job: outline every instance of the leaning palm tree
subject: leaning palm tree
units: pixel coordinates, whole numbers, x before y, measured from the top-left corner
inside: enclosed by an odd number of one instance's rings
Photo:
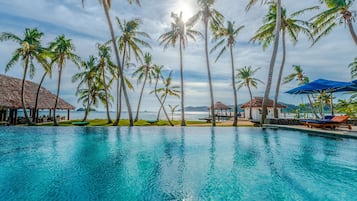
[[[308,77],[307,77],[303,71],[303,70],[300,65],[293,65],[292,67],[294,68],[294,72],[288,75],[284,78],[283,83],[284,84],[291,82],[294,80],[298,81],[298,85],[301,85],[306,84],[310,82]],[[318,118],[317,112],[315,110],[313,103],[309,94],[307,94],[307,95],[312,113],[316,116],[314,117]]]
[[[160,104],[160,109],[162,108],[167,119],[170,125],[170,126],[174,126],[174,125],[170,119],[168,115],[164,106],[164,104],[158,93],[158,84],[160,80],[164,80],[162,73],[162,68],[163,70],[164,66],[159,66],[155,64],[153,68],[154,68],[155,87],[153,91],[150,93],[154,93],[156,98],[157,98]]]
[[[88,114],[89,114],[92,101],[91,100],[91,92],[94,91],[92,87],[96,81],[97,75],[97,60],[94,56],[90,56],[88,61],[85,61],[81,62],[81,66],[82,70],[78,73],[72,76],[72,82],[76,82],[79,81],[76,92],[77,93],[75,94],[80,96],[78,100],[83,102],[84,107],[85,105],[85,114],[82,121],[86,121]]]
[[[220,51],[215,61],[217,61],[226,50],[228,46],[230,52],[231,66],[232,83],[234,98],[234,115],[233,126],[237,126],[238,120],[237,116],[238,112],[237,93],[235,82],[235,70],[234,63],[233,48],[236,42],[236,36],[237,38],[239,32],[245,27],[241,26],[237,28],[234,27],[234,22],[228,21],[227,23],[227,27],[216,27],[214,38],[216,40],[218,40],[217,44],[212,48],[211,53],[216,50],[220,47],[223,46],[223,47]]]
[[[48,61],[47,63],[47,58],[50,58],[50,54],[49,52],[45,50],[40,56],[44,59],[42,67],[43,67],[44,71],[44,72],[41,79],[37,89],[35,103],[33,115],[33,120],[31,121],[35,122],[38,118],[38,111],[37,113],[38,107],[38,101],[41,88],[44,81],[47,75],[51,78],[52,76],[52,66],[54,65],[50,65]]]
[[[21,59],[24,68],[21,89],[21,101],[24,114],[28,125],[32,125],[33,124],[28,115],[25,102],[25,83],[28,71],[30,72],[30,77],[34,77],[35,67],[33,63],[33,57],[40,63],[44,66],[46,66],[44,59],[40,56],[43,49],[41,46],[41,38],[43,35],[43,33],[38,31],[35,27],[35,29],[26,28],[23,39],[16,35],[11,33],[4,32],[0,34],[0,41],[5,41],[10,40],[18,43],[19,47],[13,52],[13,56],[7,64],[5,68],[5,73],[17,62]]]
[[[99,62],[98,66],[101,77],[102,82],[103,80],[104,91],[106,99],[105,98],[104,104],[106,108],[107,117],[107,121],[108,123],[112,123],[112,121],[110,117],[109,104],[110,104],[109,100],[109,96],[108,94],[110,89],[110,85],[108,84],[106,80],[107,76],[107,71],[114,73],[114,70],[116,67],[111,60],[111,54],[110,56],[111,50],[110,52],[110,47],[106,45],[97,44],[97,45],[99,52],[98,51]]]
[[[170,46],[175,47],[177,41],[179,44],[180,62],[180,66],[181,100],[181,126],[186,126],[184,108],[184,89],[183,82],[184,84],[183,71],[183,50],[186,46],[187,45],[188,37],[192,39],[193,40],[195,40],[195,36],[199,36],[203,35],[199,32],[193,29],[194,22],[193,18],[191,18],[186,22],[184,22],[182,16],[182,11],[179,15],[175,13],[171,13],[171,17],[173,18],[174,22],[171,23],[171,30],[163,34],[159,37],[159,40],[161,40],[160,45],[164,45],[164,49],[166,49]]]
[[[141,20],[139,19],[135,19],[127,21],[125,20],[121,21],[117,16],[116,18],[121,34],[118,38],[117,42],[119,46],[119,50],[122,54],[121,68],[121,72],[124,73],[124,66],[130,62],[132,53],[137,61],[142,62],[143,53],[141,47],[151,48],[150,44],[139,37],[142,37],[147,39],[151,39],[150,38],[149,34],[145,33],[146,32],[139,31]],[[117,125],[120,119],[121,113],[121,94],[122,92],[121,87],[118,87],[119,91],[118,90],[117,115],[116,120],[113,125]],[[117,86],[119,86],[119,82],[117,82]]]
[[[137,69],[137,70],[133,72],[133,76],[134,76],[138,75],[138,80],[137,78],[138,84],[143,80],[143,82],[139,98],[136,114],[134,121],[138,121],[139,117],[140,108],[143,94],[146,84],[146,83],[148,80],[151,85],[154,74],[154,70],[151,61],[152,63],[152,55],[149,53],[145,53],[144,58],[144,64]]]
[[[209,86],[210,90],[210,98],[211,106],[213,109],[214,105],[214,99],[212,82],[210,66],[208,50],[208,26],[210,25],[211,28],[219,26],[221,26],[223,19],[223,15],[215,9],[214,10],[213,6],[216,0],[197,0],[197,2],[200,8],[200,11],[193,17],[197,19],[201,18],[203,22],[204,26],[205,51],[207,69]],[[215,117],[215,113],[214,115],[215,110],[211,109],[211,117]],[[212,120],[212,126],[216,126],[216,122],[214,118]]]
[[[159,110],[157,117],[157,120],[159,120],[161,110],[164,109],[164,105],[166,101],[167,96],[174,96],[178,98],[180,97],[179,92],[180,94],[179,86],[176,85],[172,86],[172,71],[171,71],[166,79],[164,77],[163,82],[164,86],[160,88],[156,88],[156,92],[161,95],[160,97],[162,101],[162,105]]]
[[[121,87],[123,90],[125,100],[127,107],[129,118],[130,127],[131,126],[135,125],[134,124],[132,117],[132,112],[130,103],[126,88],[124,77],[122,71],[120,62],[118,49],[115,40],[115,36],[114,31],[109,12],[109,10],[111,6],[111,0],[100,0],[100,2],[103,6],[103,7],[107,21],[109,28],[110,33],[116,60],[117,61],[118,73],[118,77],[120,77]],[[140,0],[128,0],[128,1],[130,4],[134,2],[139,5],[140,5]],[[82,5],[84,5],[84,1],[86,0],[82,0]]]
[[[250,66],[245,66],[245,67],[237,69],[237,71],[236,76],[238,81],[237,84],[237,88],[240,89],[244,86],[246,86],[249,92],[250,98],[249,118],[250,119],[252,119],[252,102],[253,98],[251,90],[251,86],[255,88],[257,88],[258,82],[263,84],[264,83],[260,80],[252,76],[261,68],[252,69],[252,67]]]
[[[261,0],[261,2],[265,4],[266,3],[272,2],[276,3],[276,20],[276,24],[274,32],[274,39],[272,55],[270,61],[268,74],[267,78],[266,87],[263,99],[262,106],[262,113],[260,123],[261,124],[265,123],[266,118],[267,114],[267,104],[269,99],[270,91],[272,83],[274,68],[278,49],[279,43],[279,38],[281,23],[281,0]],[[256,4],[258,0],[249,0],[249,2],[246,8],[248,10],[255,4]]]
[[[53,116],[54,120],[54,126],[58,126],[58,124],[56,118],[56,111],[59,97],[61,82],[62,72],[63,68],[66,64],[67,59],[68,60],[72,61],[75,65],[79,67],[80,65],[80,57],[78,56],[74,53],[75,49],[73,44],[72,43],[71,39],[67,39],[64,35],[60,35],[54,40],[56,41],[51,42],[49,46],[49,50],[53,53],[51,64],[57,64],[58,70],[58,75],[57,90]]]
[[[280,29],[282,42],[282,60],[279,71],[276,87],[274,100],[273,104],[274,118],[278,118],[278,112],[276,108],[278,101],[283,71],[284,69],[286,57],[286,35],[288,35],[290,39],[293,43],[294,46],[297,41],[299,33],[305,34],[309,39],[314,40],[310,31],[311,24],[307,21],[296,19],[295,17],[300,15],[307,11],[317,9],[320,7],[315,6],[313,7],[306,8],[293,13],[288,17],[286,13],[286,9],[281,8],[281,25]],[[269,10],[264,19],[265,24],[259,28],[255,35],[251,39],[250,41],[262,43],[264,50],[270,45],[274,37],[274,32],[276,24],[276,4],[271,4]]]
[[[351,11],[352,5],[353,7],[354,0],[320,0],[320,3],[324,3],[328,9],[315,16],[312,19],[315,26],[314,34],[317,35],[314,44],[322,37],[327,35],[333,28],[342,23],[347,24],[351,35],[356,45],[357,45],[357,36],[354,30],[353,25],[355,14],[356,11]]]

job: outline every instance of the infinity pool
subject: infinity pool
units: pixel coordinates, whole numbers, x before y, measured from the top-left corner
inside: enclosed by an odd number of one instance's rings
[[[332,139],[313,136],[296,131],[253,128],[222,128],[190,127],[184,128],[150,127],[117,128],[108,127],[0,127],[0,200],[123,200],[127,201],[144,200],[321,200],[357,200],[357,141],[352,139]]]

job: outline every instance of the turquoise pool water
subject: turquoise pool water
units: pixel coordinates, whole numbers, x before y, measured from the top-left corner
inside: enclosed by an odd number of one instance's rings
[[[163,200],[357,200],[357,141],[352,139],[332,139],[313,136],[296,131],[253,128],[198,128],[136,127],[131,128],[71,127],[0,127],[0,200],[152,200],[156,201]]]

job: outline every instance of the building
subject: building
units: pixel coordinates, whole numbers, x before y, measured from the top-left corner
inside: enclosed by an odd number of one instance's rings
[[[250,104],[252,107],[252,119],[261,119],[263,97],[255,97],[251,100],[253,101],[248,101],[248,102],[241,105],[241,108],[244,109],[244,115],[245,118],[249,118],[250,110]],[[274,101],[270,99],[269,99],[267,103],[267,118],[274,118],[273,105]],[[281,111],[282,108],[286,108],[286,106],[278,103],[277,106],[278,113],[278,117],[280,117],[282,112]]]
[[[22,110],[21,96],[21,92],[22,80],[20,79],[3,75],[0,74],[0,122],[8,122],[11,124],[17,124],[19,119],[17,116],[17,111],[21,109]],[[34,114],[38,114],[39,110],[49,110],[49,119],[54,108],[56,96],[49,91],[43,87],[41,87],[39,95],[37,111],[34,111],[35,107],[36,96],[39,85],[35,83],[30,81],[25,81],[25,92],[24,96],[26,108],[30,111],[31,116],[34,117]],[[70,110],[74,110],[76,108],[59,97],[57,108],[59,110],[67,110],[67,119],[69,119],[69,114]]]

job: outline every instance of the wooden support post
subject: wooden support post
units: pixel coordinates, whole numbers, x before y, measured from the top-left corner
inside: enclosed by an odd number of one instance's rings
[[[70,120],[70,110],[68,108],[67,113],[67,120]]]

